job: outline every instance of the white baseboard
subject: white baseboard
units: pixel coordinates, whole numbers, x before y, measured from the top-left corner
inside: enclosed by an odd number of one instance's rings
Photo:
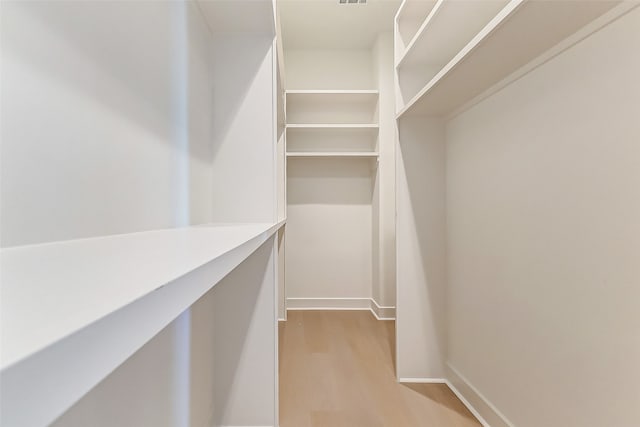
[[[376,299],[371,298],[370,308],[376,319],[381,320],[395,320],[395,307],[391,306],[381,306],[374,300]]]
[[[286,303],[287,310],[370,310],[370,298],[287,298]]]
[[[453,392],[479,421],[485,427],[513,427],[512,423],[477,389],[449,363],[446,363],[446,372],[448,379],[446,383]]]
[[[395,307],[389,306],[380,306],[371,298],[286,298],[286,310],[370,310],[378,320],[395,320]]]
[[[418,378],[404,377],[400,377],[399,379],[398,377],[398,382],[403,383],[427,383],[446,384],[447,380],[443,378]]]

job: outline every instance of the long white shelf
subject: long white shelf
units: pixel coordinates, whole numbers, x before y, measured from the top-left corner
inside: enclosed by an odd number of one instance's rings
[[[408,45],[397,66],[399,68],[409,64],[423,63],[444,65],[505,6],[510,0],[486,0],[470,2],[450,0],[439,0],[431,10]]]
[[[313,124],[308,123],[304,124],[287,124],[286,127],[292,129],[376,129],[380,126],[377,124],[362,123],[356,124],[352,123],[346,124]]]
[[[581,28],[622,2],[574,1],[559,2],[543,1],[512,0],[422,88],[398,113],[397,118],[407,115],[430,115],[439,116],[449,114],[557,44]]]
[[[379,91],[374,89],[370,90],[324,90],[321,89],[317,90],[286,90],[286,95],[378,95]]]
[[[144,232],[9,248],[0,250],[1,284],[0,370],[5,404],[3,420],[10,419],[15,414],[32,414],[29,424],[48,424],[137,350],[271,237],[282,224],[261,223],[241,225],[211,225]],[[28,409],[38,401],[36,414]]]
[[[378,152],[287,152],[286,155],[288,157],[294,157],[298,158],[309,157],[360,157],[373,158],[378,157]]]
[[[433,8],[439,2],[436,0],[404,0],[400,6],[396,14],[395,19],[397,34],[400,44],[396,46],[402,49],[400,56],[402,56],[409,44],[424,22],[426,18]]]

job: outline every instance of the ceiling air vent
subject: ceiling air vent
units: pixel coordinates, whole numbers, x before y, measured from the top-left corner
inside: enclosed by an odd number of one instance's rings
[[[339,2],[339,4],[366,4],[367,2],[367,0],[338,0]]]

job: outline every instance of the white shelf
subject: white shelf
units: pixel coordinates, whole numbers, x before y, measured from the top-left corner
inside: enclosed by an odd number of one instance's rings
[[[508,4],[509,0],[493,0],[471,1],[439,0],[431,10],[407,47],[396,67],[400,68],[414,64],[422,64],[435,65],[441,67],[449,61],[463,47],[503,8]]]
[[[397,35],[401,44],[402,54],[411,41],[424,22],[426,18],[433,8],[439,2],[436,0],[404,0],[401,5],[396,15],[395,20]]]
[[[286,95],[286,106],[288,121],[292,123],[377,123],[378,90],[287,90]]]
[[[374,158],[378,157],[378,152],[287,152],[286,155],[288,158],[292,157],[296,158],[313,157],[353,157],[370,158]]]
[[[512,0],[414,96],[398,114],[398,118],[407,115],[427,115],[440,116],[449,114],[557,44],[619,3],[613,2],[586,2],[575,1],[561,2]]]
[[[2,275],[1,290],[1,338],[0,369],[2,373],[4,400],[19,405],[30,400],[41,402],[38,415],[42,420],[53,419],[94,386],[199,298],[275,233],[282,223],[280,224],[212,225],[144,232],[2,249],[0,255]],[[34,388],[35,383],[54,386],[57,382],[65,387],[52,398],[49,387]]]
[[[287,90],[286,93],[288,96],[303,95],[357,95],[376,96],[379,94],[379,90]]]
[[[289,129],[378,129],[379,125],[377,124],[368,124],[364,123],[360,124],[354,124],[350,123],[348,124],[288,124],[285,126]]]

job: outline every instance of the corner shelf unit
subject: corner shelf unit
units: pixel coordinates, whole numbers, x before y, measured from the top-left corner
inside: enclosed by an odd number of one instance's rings
[[[554,2],[522,0],[467,2],[457,2],[453,0],[439,0],[433,7],[402,54],[397,59],[396,69],[401,98],[399,102],[397,117],[412,115],[445,116],[463,106],[499,82],[622,2],[580,2],[576,1]],[[408,30],[407,13],[417,6],[404,3],[420,3],[415,1],[405,0],[396,17],[395,27],[396,47],[403,40]]]
[[[287,117],[286,133],[287,158],[310,157],[322,157],[326,158],[345,157],[375,157],[378,132],[378,98],[379,94],[377,90],[287,90],[285,106]]]

